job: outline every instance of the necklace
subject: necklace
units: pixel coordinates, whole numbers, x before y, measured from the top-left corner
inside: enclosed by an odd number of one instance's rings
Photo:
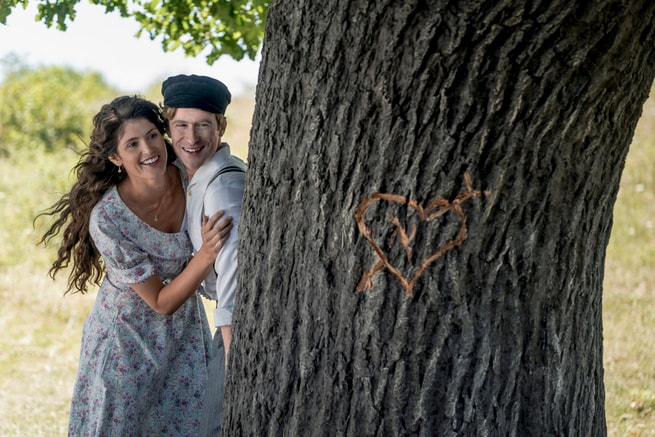
[[[156,212],[155,210],[154,221],[157,222],[158,222],[158,217],[160,208],[163,203],[163,196],[159,203],[159,207],[158,205]]]

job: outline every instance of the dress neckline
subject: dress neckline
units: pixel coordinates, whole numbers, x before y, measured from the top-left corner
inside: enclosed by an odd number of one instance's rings
[[[185,209],[184,214],[180,228],[177,232],[169,232],[163,231],[154,227],[148,223],[143,219],[136,214],[132,209],[130,209],[121,196],[117,189],[117,185],[115,185],[110,188],[111,191],[116,197],[125,210],[138,222],[159,233],[167,235],[175,235],[186,232],[187,222],[187,217],[186,206]],[[182,183],[184,182],[182,178],[181,172],[177,171]]]

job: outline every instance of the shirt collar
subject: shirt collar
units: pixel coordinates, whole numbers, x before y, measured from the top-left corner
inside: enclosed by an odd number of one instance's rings
[[[210,178],[219,170],[229,164],[229,160],[231,156],[230,148],[227,143],[221,143],[221,145],[215,154],[197,170],[191,182],[193,184]]]

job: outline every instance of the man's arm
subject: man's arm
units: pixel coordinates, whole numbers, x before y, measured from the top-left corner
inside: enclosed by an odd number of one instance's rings
[[[220,327],[224,346],[225,356],[225,367],[227,368],[228,357],[229,349],[231,341],[232,331],[231,325],[225,325]]]
[[[205,200],[206,213],[215,210],[224,210],[226,215],[233,218],[234,228],[215,261],[214,268],[217,276],[216,281],[216,290],[217,306],[214,312],[214,325],[220,329],[224,345],[226,364],[231,342],[232,326],[232,314],[237,284],[238,258],[237,254],[238,246],[238,226],[240,217],[243,192],[243,174],[230,173],[221,176],[227,180],[220,184],[212,185],[208,188]],[[232,177],[238,177],[237,181],[228,181]]]
[[[217,274],[216,287],[217,306],[214,312],[214,323],[217,328],[220,328],[223,339],[226,361],[231,341],[232,326],[232,315],[237,285],[237,281],[238,259],[237,255],[238,241],[235,229],[232,229],[232,232],[215,261],[214,267]]]

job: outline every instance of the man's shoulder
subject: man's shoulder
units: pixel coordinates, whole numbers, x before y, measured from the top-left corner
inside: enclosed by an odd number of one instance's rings
[[[210,178],[210,184],[220,176],[227,173],[245,173],[247,170],[247,165],[243,160],[236,156],[231,154],[229,146],[227,143],[223,143],[222,147],[219,149],[210,161],[212,163],[211,168],[212,175]]]
[[[231,154],[231,150],[228,143],[222,143],[221,147],[217,151],[213,158],[215,159],[219,167],[236,166],[243,170],[243,171],[247,170],[247,165],[242,159],[235,155]]]
[[[234,156],[231,156],[230,159],[225,162],[225,166],[223,164],[217,172],[224,172],[222,173],[231,172],[239,172],[244,173],[247,171],[248,167],[246,163],[238,157]]]
[[[242,166],[239,162],[235,162],[229,165],[223,166],[215,171],[212,177],[208,180],[207,187],[235,186],[242,186],[245,181],[245,173],[247,169],[244,163]]]

